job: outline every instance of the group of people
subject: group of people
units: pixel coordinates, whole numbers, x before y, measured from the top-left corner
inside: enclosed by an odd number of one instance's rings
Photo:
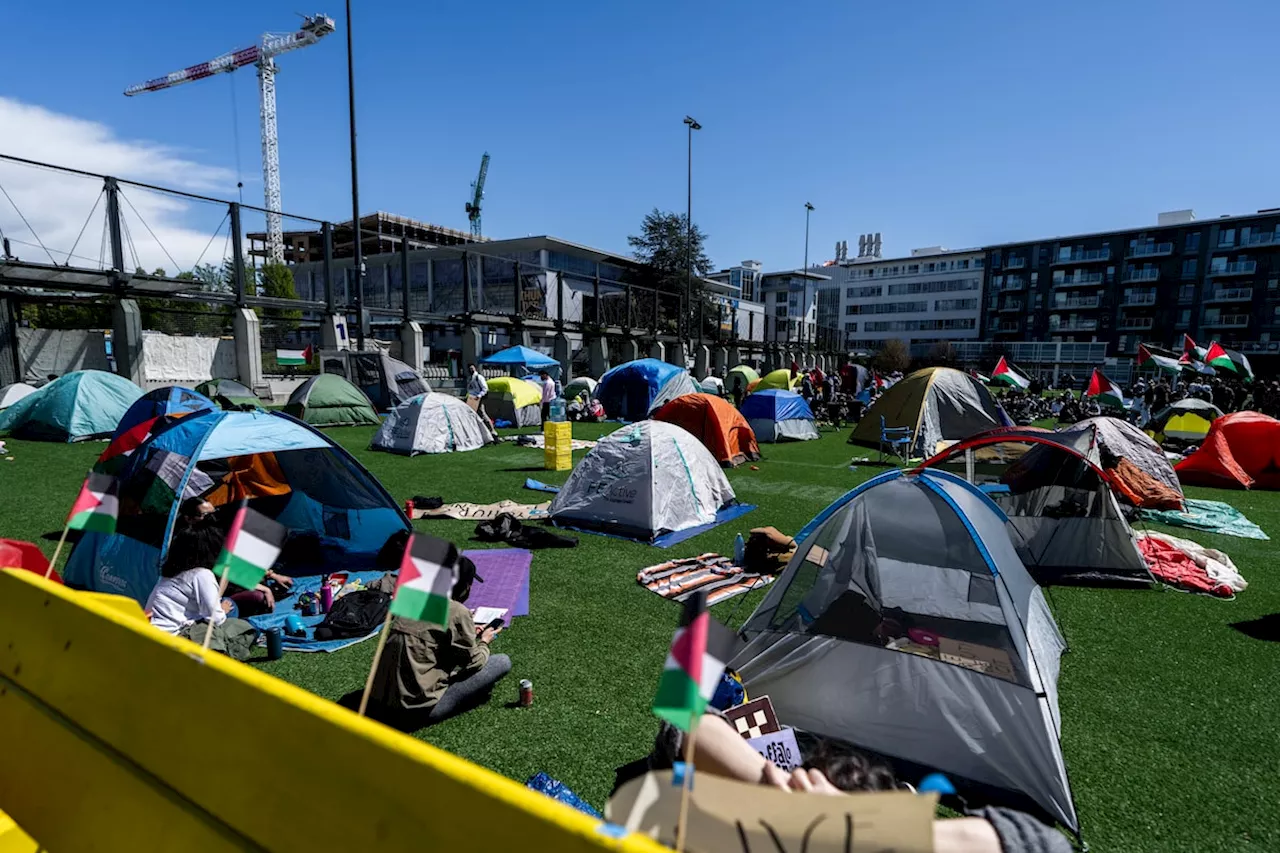
[[[1171,383],[1167,378],[1161,376],[1149,382],[1143,377],[1138,377],[1129,390],[1133,398],[1140,398],[1148,410],[1153,414],[1180,400],[1189,398],[1203,400],[1212,403],[1225,413],[1254,408],[1273,386],[1280,392],[1280,385],[1274,381],[1267,383],[1260,383],[1252,389],[1241,380],[1233,377],[1193,377],[1189,380]],[[1280,396],[1272,404],[1280,406]]]

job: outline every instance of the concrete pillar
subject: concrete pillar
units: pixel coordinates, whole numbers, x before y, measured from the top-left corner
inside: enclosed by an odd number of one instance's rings
[[[554,357],[561,365],[561,384],[568,384],[573,377],[572,372],[572,355],[570,342],[567,336],[562,332],[557,332],[553,340],[553,349]]]
[[[460,369],[464,377],[468,372],[468,366],[472,364],[478,365],[483,354],[483,348],[481,330],[476,326],[467,324],[462,327],[461,341],[462,357]]]
[[[264,385],[260,329],[260,321],[256,313],[250,308],[238,308],[233,316],[233,331],[237,369],[239,381],[251,389],[255,390]]]
[[[711,363],[710,348],[705,345],[699,345],[694,347],[694,371],[695,377],[699,380],[706,377],[710,372]]]
[[[425,360],[425,348],[421,326],[415,321],[410,320],[402,323],[400,329],[401,359],[417,372],[421,374]]]
[[[526,328],[516,327],[511,332],[512,345],[520,345],[528,348],[532,348],[532,333]]]
[[[711,372],[717,376],[723,378],[728,369],[727,358],[727,351],[723,346],[718,346],[711,349]]]
[[[827,373],[827,357],[820,354],[816,356],[816,365],[822,372]]]
[[[730,370],[742,363],[742,353],[739,347],[735,344],[730,346],[727,351],[727,355],[726,362]]]
[[[688,350],[686,345],[682,342],[677,342],[667,347],[667,362],[686,370],[688,364]]]
[[[322,319],[320,330],[321,336],[321,348],[327,350],[345,350],[350,348],[350,339],[347,332],[345,315],[335,313],[328,315]]]
[[[623,363],[640,359],[640,351],[639,342],[633,338],[626,338],[620,343],[619,363]]]
[[[141,314],[137,301],[133,299],[119,299],[113,309],[112,353],[116,362],[116,372],[139,385],[144,381],[144,375]]]
[[[661,361],[666,361],[666,346],[660,341],[655,340],[650,348],[649,357]]]
[[[589,367],[592,377],[597,379],[607,372],[610,367],[607,341],[602,335],[591,339],[588,344],[588,359]]]

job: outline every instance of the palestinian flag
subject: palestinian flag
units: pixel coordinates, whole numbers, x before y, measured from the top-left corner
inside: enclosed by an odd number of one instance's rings
[[[78,496],[68,516],[66,524],[67,529],[110,534],[115,532],[118,513],[117,481],[113,476],[97,473],[90,473],[86,479]]]
[[[287,531],[284,526],[242,504],[228,534],[222,553],[212,569],[216,577],[250,590],[262,581],[266,573],[275,562],[285,541]]]
[[[998,382],[1022,389],[1026,389],[1030,384],[1028,379],[1015,371],[1009,366],[1005,358],[1002,355],[991,375],[992,382]]]
[[[310,363],[313,353],[313,349],[310,345],[302,350],[292,350],[278,349],[275,351],[277,364],[281,366],[303,366]]]
[[[458,553],[453,543],[431,536],[416,534],[411,537],[403,555],[394,596],[390,606],[390,614],[442,626],[447,625],[452,588],[455,582]]]
[[[1144,344],[1140,344],[1137,355],[1136,364],[1140,366],[1150,362],[1157,368],[1169,373],[1176,374],[1180,372],[1182,364],[1179,359],[1175,359],[1169,356],[1154,355]]]
[[[150,435],[152,428],[161,419],[158,417],[146,420],[136,425],[112,440],[98,458],[96,467],[110,474],[116,473],[128,458]]]
[[[1119,386],[1110,380],[1095,367],[1089,385],[1085,393],[1085,397],[1098,397],[1100,402],[1123,408],[1125,404],[1124,396]]]
[[[675,633],[652,706],[655,715],[685,732],[690,731],[705,710],[715,693],[726,665],[738,644],[734,633],[713,619],[706,609],[706,592],[698,591],[686,600],[680,626]]]
[[[1206,361],[1206,352],[1205,348],[1197,346],[1195,341],[1189,337],[1189,335],[1184,334],[1183,349],[1183,357],[1187,360],[1183,363],[1202,362]]]

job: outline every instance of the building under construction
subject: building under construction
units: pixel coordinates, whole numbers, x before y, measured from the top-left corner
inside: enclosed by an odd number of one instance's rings
[[[488,238],[474,236],[468,232],[414,220],[406,217],[380,211],[360,218],[362,254],[366,257],[400,251],[401,241],[407,240],[410,250],[479,242],[487,242]],[[320,229],[301,231],[284,231],[284,263],[291,264],[324,261],[323,233]],[[333,225],[333,255],[335,259],[354,257],[353,233],[350,220]],[[269,257],[268,235],[262,232],[248,234],[251,257],[264,260]]]

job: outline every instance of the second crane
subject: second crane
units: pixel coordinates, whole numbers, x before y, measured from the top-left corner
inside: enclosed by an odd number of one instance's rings
[[[472,200],[466,204],[465,209],[468,216],[472,236],[476,238],[481,237],[481,207],[490,156],[486,151],[482,157],[478,177],[472,184]]]

